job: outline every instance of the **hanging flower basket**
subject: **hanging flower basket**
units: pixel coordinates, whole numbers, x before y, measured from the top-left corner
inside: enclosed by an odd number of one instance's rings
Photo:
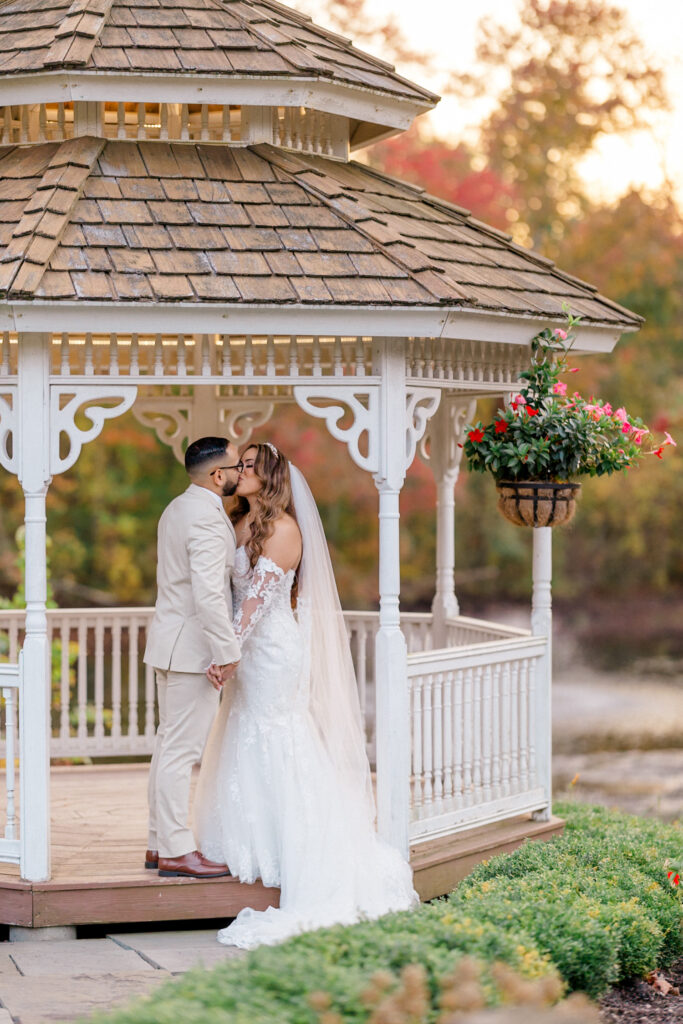
[[[577,391],[570,394],[562,375],[578,372],[578,368],[568,366],[568,356],[575,337],[570,331],[581,319],[567,312],[567,330],[546,328],[532,338],[529,368],[519,373],[520,391],[504,408],[499,408],[489,424],[479,422],[465,426],[466,438],[463,446],[469,470],[493,475],[499,492],[498,508],[507,519],[519,526],[544,527],[569,522],[574,516],[580,485],[571,481],[580,476],[601,476],[628,469],[649,454],[661,459],[666,448],[677,444],[666,431],[662,442],[657,442],[641,419],[629,415],[623,407],[615,409],[593,397],[586,401]]]
[[[506,519],[519,526],[539,527],[554,526],[569,522],[573,518],[581,485],[576,483],[560,482],[501,481],[496,484],[498,492],[498,508]]]

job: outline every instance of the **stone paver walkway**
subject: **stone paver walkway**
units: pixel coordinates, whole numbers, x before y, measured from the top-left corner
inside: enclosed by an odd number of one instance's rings
[[[139,932],[113,932],[105,938],[58,941],[0,943],[0,1024],[69,1024],[95,1012],[112,1009],[151,992],[160,984],[173,976],[197,966],[211,967],[243,955],[241,951],[219,945],[216,940],[216,929],[206,930]]]

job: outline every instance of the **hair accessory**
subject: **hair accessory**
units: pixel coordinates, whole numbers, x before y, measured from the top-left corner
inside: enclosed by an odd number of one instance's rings
[[[267,442],[263,442],[271,451],[276,458],[279,457],[279,453],[277,448],[270,442],[266,441]]]

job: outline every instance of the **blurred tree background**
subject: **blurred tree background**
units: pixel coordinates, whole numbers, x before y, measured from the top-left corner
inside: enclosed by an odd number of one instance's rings
[[[613,355],[580,359],[579,389],[642,416],[651,427],[683,439],[683,217],[669,186],[655,193],[633,192],[608,205],[586,195],[576,166],[603,135],[641,130],[668,103],[663,73],[649,57],[621,8],[596,0],[522,0],[518,27],[509,30],[486,20],[479,29],[479,74],[450,75],[448,86],[464,98],[495,90],[497,105],[481,125],[477,146],[434,138],[418,126],[360,156],[378,168],[469,209],[477,217],[507,231],[647,319],[641,332],[623,337]],[[609,638],[617,632],[621,657],[645,651],[683,655],[680,616],[683,576],[681,516],[683,484],[679,457],[670,448],[664,461],[652,459],[629,475],[584,482],[579,515],[568,529],[555,532],[554,591],[556,606],[596,654],[610,654]],[[129,415],[107,424],[99,440],[85,447],[76,467],[54,480],[47,498],[54,594],[61,604],[148,604],[154,600],[156,522],[164,505],[187,484],[184,472],[171,453]],[[377,495],[371,479],[353,465],[344,447],[330,439],[322,424],[287,408],[262,432],[292,457],[309,478],[325,521],[345,607],[372,607],[377,601]],[[529,602],[531,534],[507,524],[498,514],[492,481],[463,472],[457,486],[456,577],[463,614],[475,614],[509,601]],[[435,490],[430,471],[416,459],[402,495],[403,607],[426,609],[432,598],[435,549]],[[373,20],[370,0],[325,0],[307,12],[380,55],[415,66],[431,59],[413,50],[396,23]],[[13,534],[22,517],[21,493],[14,478],[1,474],[0,593],[10,595],[19,583]]]

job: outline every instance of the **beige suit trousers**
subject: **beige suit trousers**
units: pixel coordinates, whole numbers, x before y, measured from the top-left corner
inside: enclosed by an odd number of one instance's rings
[[[149,777],[148,794],[150,811],[148,849],[158,850],[161,857],[170,858],[180,857],[196,849],[196,842],[189,824],[189,804],[192,768],[201,758],[218,705],[219,695],[204,674],[185,673],[156,669],[159,719]]]

